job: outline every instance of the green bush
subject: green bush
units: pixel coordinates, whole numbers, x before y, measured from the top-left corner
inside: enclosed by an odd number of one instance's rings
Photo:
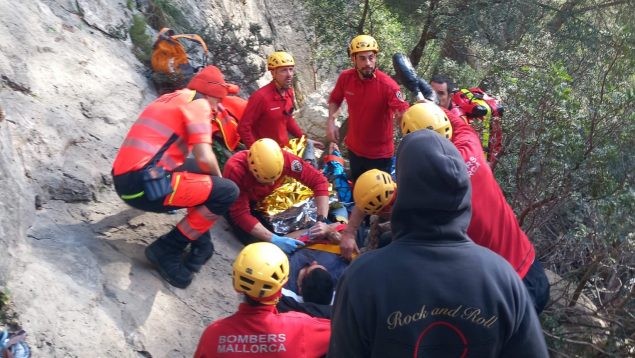
[[[143,63],[147,65],[150,61],[152,50],[153,41],[151,37],[146,33],[146,25],[147,25],[145,17],[142,15],[133,15],[133,23],[129,31],[132,42],[135,47],[133,52],[138,59]]]
[[[7,326],[13,328],[17,326],[17,322],[15,313],[10,309],[10,299],[9,292],[7,288],[2,288],[4,289],[0,289],[0,326]]]
[[[159,30],[164,27],[169,27],[181,32],[190,32],[194,31],[185,15],[181,11],[181,10],[174,5],[168,0],[150,0],[151,5],[149,13],[146,14],[147,18],[147,23],[156,30]]]

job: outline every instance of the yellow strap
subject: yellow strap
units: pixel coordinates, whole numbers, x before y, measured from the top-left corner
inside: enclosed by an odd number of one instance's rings
[[[316,250],[328,252],[336,254],[341,254],[339,245],[331,244],[327,244],[317,243],[315,244],[311,244],[306,246],[306,248]]]
[[[224,127],[221,120],[215,115],[214,114],[213,122],[214,120],[217,124],[221,133],[222,137],[226,147],[229,149],[232,147],[228,144],[226,135],[225,134]],[[235,122],[232,117],[230,120]]]
[[[134,199],[140,197],[144,195],[144,191],[142,191],[137,193],[128,195],[121,195],[120,197],[124,200],[129,200]]]
[[[321,251],[327,252],[339,255],[341,255],[340,247],[339,244],[329,244],[318,243],[314,244],[310,244],[306,246],[307,249],[311,249]],[[353,253],[353,258],[357,258],[358,254]]]
[[[167,203],[171,205],[174,197],[177,191],[180,181],[181,175],[177,173],[175,183],[172,194],[171,193],[170,197]]]

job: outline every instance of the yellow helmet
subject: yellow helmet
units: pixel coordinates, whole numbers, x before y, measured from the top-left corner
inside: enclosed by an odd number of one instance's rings
[[[244,293],[262,303],[269,304],[275,304],[278,298],[277,294],[284,284],[288,281],[289,273],[289,262],[285,253],[275,245],[269,242],[259,242],[248,245],[243,248],[234,261],[232,268],[232,275],[233,285],[236,291]],[[274,296],[271,301],[267,301],[266,297]]]
[[[388,173],[375,169],[371,169],[362,174],[355,183],[353,194],[355,205],[365,213],[370,215],[379,213],[385,207],[391,203],[396,189],[396,184]]]
[[[278,51],[269,55],[267,62],[267,69],[272,70],[279,67],[295,66],[294,58],[287,52]]]
[[[368,35],[359,35],[353,38],[349,46],[349,55],[352,55],[358,52],[370,51],[379,52],[379,48],[376,40],[372,37]]]
[[[282,151],[277,142],[269,138],[262,138],[253,143],[249,150],[248,159],[248,165],[251,172],[256,179],[261,183],[269,183],[275,181],[281,176],[284,165],[284,159]]]
[[[401,122],[401,127],[403,135],[422,129],[429,129],[434,130],[448,139],[451,139],[453,134],[451,124],[444,111],[437,105],[433,103],[417,103],[410,107],[403,115]]]

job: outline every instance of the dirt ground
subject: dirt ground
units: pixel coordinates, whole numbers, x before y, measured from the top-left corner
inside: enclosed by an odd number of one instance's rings
[[[57,201],[48,202],[37,213],[36,224],[27,232],[32,245],[23,248],[23,274],[12,290],[16,294],[11,296],[17,308],[20,322],[30,335],[29,341],[34,347],[34,356],[69,356],[86,357],[98,352],[98,356],[144,357],[186,357],[192,355],[204,327],[214,320],[232,313],[238,304],[238,297],[231,284],[231,263],[241,246],[232,236],[231,231],[224,220],[220,220],[212,231],[215,253],[187,289],[174,288],[165,282],[145,258],[143,250],[158,235],[167,231],[183,216],[184,210],[173,215],[145,213],[128,207],[115,201],[108,203],[71,205]],[[59,350],[63,346],[63,355]]]

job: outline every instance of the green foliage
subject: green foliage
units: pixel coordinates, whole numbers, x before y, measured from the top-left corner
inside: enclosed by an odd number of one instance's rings
[[[312,48],[312,53],[318,72],[324,77],[350,66],[350,61],[347,50],[351,39],[361,33],[372,35],[377,39],[380,49],[378,57],[378,66],[383,70],[389,73],[393,73],[391,55],[396,52],[406,52],[412,36],[412,28],[402,23],[395,13],[388,8],[383,1],[369,0],[370,9],[363,18],[364,1],[334,1],[326,0],[310,1],[306,0],[304,3],[310,13],[309,22],[315,37],[315,44]],[[357,30],[362,23],[362,32]]]
[[[597,315],[605,320],[607,328],[597,332],[601,337],[574,335],[565,328],[570,314],[591,314],[548,310],[549,322],[543,322],[554,352],[564,351],[577,355],[574,346],[584,347],[586,355],[628,356],[634,348],[632,334],[635,330],[635,307],[632,299],[635,271],[635,219],[632,214],[635,207],[635,157],[632,152],[635,145],[635,29],[632,12],[632,1],[599,3],[591,0],[529,2],[516,0],[503,2],[442,0],[414,1],[398,0],[368,1],[369,11],[363,18],[364,1],[307,1],[316,38],[314,49],[322,70],[329,75],[349,64],[345,55],[345,47],[363,22],[363,31],[377,37],[383,53],[380,63],[389,73],[389,57],[397,51],[419,56],[417,69],[424,79],[435,73],[447,73],[461,86],[480,86],[503,100],[507,110],[503,119],[503,149],[495,172],[500,184],[547,267],[569,280],[577,288],[561,299],[567,304],[583,293],[597,305]],[[424,49],[418,55],[413,51],[418,43]]]
[[[150,63],[150,57],[151,59],[153,41],[151,37],[146,33],[146,20],[144,16],[135,14],[133,17],[133,22],[129,32],[131,40],[135,47],[134,52],[135,56],[143,63],[147,65]]]
[[[483,71],[477,70],[469,66],[462,65],[455,61],[447,58],[440,58],[434,68],[430,68],[431,71],[427,72],[425,77],[428,78],[437,73],[450,74],[458,87],[462,88],[475,86],[484,75]]]
[[[311,56],[314,60],[316,69],[323,74],[343,68],[350,63],[347,56],[347,39],[351,39],[356,35],[355,28],[357,25],[351,14],[358,11],[361,5],[359,1],[352,2],[340,0],[321,0],[311,1],[307,0],[303,2],[309,13],[309,21],[308,26],[311,26],[315,41],[311,48],[312,52]]]
[[[10,301],[10,297],[9,292],[7,288],[3,288],[0,292],[0,326],[7,325],[15,325],[15,318],[13,313],[9,308]]]
[[[253,90],[257,89],[256,80],[261,77],[265,69],[264,65],[259,62],[255,62],[252,58],[257,57],[262,57],[260,50],[261,46],[271,45],[272,41],[271,39],[262,35],[262,27],[258,24],[252,23],[247,30],[247,35],[238,38],[237,34],[246,32],[241,28],[228,20],[219,29],[206,28],[199,32],[207,44],[210,51],[209,63],[213,64],[224,70],[228,81],[238,82],[247,84],[247,88]],[[233,78],[231,73],[226,71],[234,67],[240,69],[243,76],[240,78]]]
[[[0,310],[4,309],[9,302],[9,294],[8,289],[4,288],[0,293]]]
[[[148,17],[148,23],[154,28],[158,30],[164,27],[169,27],[181,32],[190,32],[191,28],[190,23],[179,8],[173,4],[171,0],[149,0],[153,5],[151,13]]]
[[[625,53],[633,53],[635,34],[624,34],[613,20],[612,11],[566,20],[555,34],[537,25],[514,48],[501,52],[491,65],[496,68],[496,85],[505,96],[509,110],[504,123],[506,150],[497,169],[497,176],[517,211],[525,229],[532,238],[548,267],[580,285],[582,292],[592,299],[610,323],[602,345],[591,345],[596,351],[614,355],[624,355],[632,345],[626,337],[631,333],[624,327],[633,327],[633,306],[626,304],[633,288],[633,260],[635,250],[632,231],[635,224],[632,213],[635,202],[633,187],[635,164],[630,148],[634,147],[635,124],[632,105],[633,79],[633,60]],[[548,330],[552,336],[566,341],[569,337],[556,327]],[[595,268],[588,278],[584,274],[588,267]],[[558,322],[566,322],[568,317],[562,317]],[[590,338],[580,335],[581,340]]]

